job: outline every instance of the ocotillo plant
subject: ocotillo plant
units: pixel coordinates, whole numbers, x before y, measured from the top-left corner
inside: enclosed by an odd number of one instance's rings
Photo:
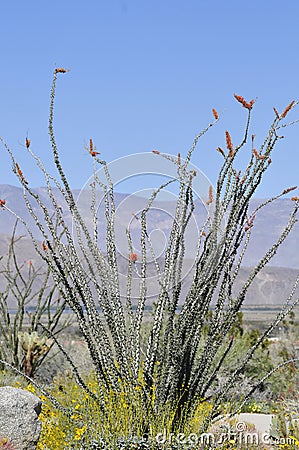
[[[54,341],[47,343],[47,332],[40,326],[40,322],[55,335],[63,331],[71,323],[68,317],[63,318],[66,302],[57,293],[57,289],[51,280],[51,274],[48,267],[36,267],[32,260],[24,260],[15,249],[24,236],[17,236],[17,222],[16,222],[9,243],[6,256],[2,258],[0,266],[0,273],[3,279],[5,287],[4,292],[0,292],[0,338],[1,342],[0,353],[0,359],[4,360],[17,369],[32,377],[47,355],[53,345]]]
[[[281,128],[287,126],[283,122],[288,113],[296,104],[292,101],[280,115],[275,109],[275,117],[259,150],[256,149],[254,135],[249,139],[250,120],[254,101],[248,102],[238,94],[234,96],[248,115],[241,144],[234,146],[229,131],[225,132],[226,150],[217,149],[223,159],[215,191],[211,187],[207,193],[206,204],[211,212],[199,235],[194,237],[194,245],[197,249],[191,283],[186,296],[182,299],[182,278],[186,231],[195,207],[192,187],[196,173],[189,165],[198,140],[220,120],[217,111],[213,109],[214,119],[195,139],[185,158],[171,156],[155,151],[157,157],[170,159],[177,167],[177,177],[154,190],[139,218],[141,224],[139,274],[139,295],[135,309],[132,298],[132,281],[138,255],[133,251],[132,238],[128,229],[127,289],[126,302],[122,302],[115,231],[115,208],[114,186],[106,161],[100,158],[91,138],[87,149],[93,162],[94,175],[91,190],[90,216],[93,227],[91,233],[80,212],[61,163],[54,131],[54,105],[57,76],[68,71],[58,67],[54,72],[51,96],[49,122],[49,134],[55,163],[60,179],[56,179],[49,173],[41,160],[32,150],[30,140],[26,138],[26,148],[44,175],[48,193],[59,229],[55,228],[54,219],[40,197],[30,185],[8,145],[2,141],[11,158],[14,171],[23,187],[26,206],[42,236],[42,244],[35,238],[31,229],[27,227],[37,252],[47,264],[62,296],[75,313],[82,335],[86,341],[100,385],[117,392],[127,390],[131,396],[138,385],[143,390],[144,408],[144,433],[150,430],[149,410],[157,412],[167,404],[172,404],[175,412],[169,419],[174,430],[178,430],[186,418],[190,416],[198,403],[209,396],[233,344],[232,328],[244,301],[248,289],[259,272],[271,260],[294,226],[299,205],[299,197],[294,196],[289,218],[281,235],[254,268],[238,293],[232,291],[249,243],[255,218],[265,206],[295,189],[288,188],[250,212],[250,202],[271,162],[271,154],[280,137]],[[157,260],[147,227],[147,217],[159,193],[171,182],[179,184],[176,208],[162,262]],[[298,277],[289,296],[277,317],[250,351],[237,364],[230,377],[213,395],[213,407],[209,420],[219,412],[218,407],[231,384],[235,383],[258,347],[274,328],[290,311],[299,299],[293,299],[298,282]],[[148,277],[148,247],[154,259],[159,285],[150,331],[144,353],[141,347],[141,335],[147,299]],[[104,252],[99,246],[96,201],[97,187],[104,191],[106,230],[106,247]],[[73,221],[73,231],[68,227],[53,189],[57,189],[65,199],[65,206]],[[248,163],[240,173],[235,167],[241,149],[248,153]],[[98,167],[104,170],[106,181],[99,180]],[[3,198],[1,208],[10,209]],[[180,299],[182,303],[181,311],[177,309]],[[97,400],[104,404],[104,395]],[[60,239],[60,232],[64,232],[64,239]]]

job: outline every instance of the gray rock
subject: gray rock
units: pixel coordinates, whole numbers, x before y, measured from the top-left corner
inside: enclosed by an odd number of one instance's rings
[[[30,392],[12,387],[6,386],[0,388],[0,438],[8,438],[9,440],[14,446],[16,450],[35,450],[37,445],[41,430],[41,423],[38,418],[41,411],[41,400]]]

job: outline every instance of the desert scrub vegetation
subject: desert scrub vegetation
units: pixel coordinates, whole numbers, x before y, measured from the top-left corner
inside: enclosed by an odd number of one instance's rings
[[[139,382],[131,399],[128,395],[125,385],[119,393],[103,387],[105,404],[104,413],[99,407],[98,403],[79,387],[71,371],[67,371],[56,377],[51,387],[51,393],[68,412],[68,414],[54,407],[47,397],[41,395],[43,405],[41,418],[43,427],[38,449],[53,449],[62,450],[66,448],[81,449],[99,448],[106,449],[163,449],[167,444],[169,449],[192,449],[195,441],[206,443],[199,433],[207,416],[213,407],[212,399],[200,402],[193,416],[180,427],[180,431],[186,438],[177,439],[178,434],[172,432],[170,417],[176,413],[172,403],[167,404],[158,414],[150,405],[147,409],[148,420],[151,426],[145,438],[143,426],[144,406],[142,390],[145,381],[140,371]],[[287,439],[289,435],[297,436],[296,431],[286,432],[289,411],[294,411],[294,402],[289,399],[281,400],[281,395],[286,380],[298,388],[298,380],[292,371],[292,380],[287,366],[282,368],[277,379],[273,377],[255,391],[254,398],[250,398],[242,408],[242,412],[255,412],[275,414],[279,420],[273,424],[274,436]],[[255,380],[264,375],[274,367],[274,362],[269,358],[268,349],[272,344],[268,343],[257,351],[248,367],[231,391],[230,396],[224,399],[221,405],[221,412],[228,415],[239,409],[248,391],[253,385]],[[224,372],[230,373],[231,359],[243,357],[259,334],[250,330],[236,335],[232,352],[233,356],[225,362]],[[83,379],[95,395],[100,391],[95,372],[90,372]],[[212,427],[216,440],[220,438],[222,429],[217,424]],[[238,448],[227,440],[216,448]],[[294,426],[298,414],[292,412],[291,419]],[[38,390],[29,385],[28,389],[38,395]],[[152,390],[151,400],[154,404],[156,390]],[[131,433],[134,422],[135,434]],[[172,438],[173,446],[169,446]],[[232,425],[232,431],[236,428]]]
[[[29,176],[20,166],[14,153],[1,137],[1,142],[11,158],[13,170],[24,190],[25,204],[40,234],[39,240],[22,217],[18,217],[4,198],[0,200],[1,213],[12,213],[25,226],[36,250],[50,272],[61,297],[73,311],[93,364],[96,388],[92,389],[79,372],[52,331],[46,330],[71,364],[76,382],[87,396],[96,404],[99,412],[99,429],[109,428],[115,439],[121,438],[124,431],[114,430],[115,420],[106,403],[110,394],[115,405],[128,404],[127,416],[123,418],[129,434],[145,440],[156,428],[156,417],[169,433],[184,430],[198,417],[198,410],[205,410],[204,419],[198,425],[198,433],[205,431],[210,423],[223,412],[223,403],[271,332],[290,312],[299,301],[296,295],[298,276],[276,319],[257,337],[239,358],[231,358],[235,340],[234,330],[248,289],[263,267],[269,263],[294,227],[299,205],[299,197],[293,196],[288,220],[279,237],[255,266],[238,292],[234,292],[235,282],[250,240],[256,217],[265,206],[294,191],[296,187],[289,187],[251,210],[250,202],[271,164],[272,153],[287,125],[286,117],[297,104],[293,100],[280,114],[274,108],[274,118],[264,139],[258,147],[250,128],[254,102],[235,94],[235,99],[245,113],[244,135],[240,143],[236,146],[229,131],[225,131],[224,146],[216,148],[222,161],[215,189],[211,185],[202,200],[207,210],[207,217],[193,243],[196,250],[188,292],[182,297],[183,264],[186,253],[186,233],[195,209],[193,186],[197,173],[190,165],[199,140],[217,124],[220,118],[216,110],[212,109],[212,121],[196,136],[190,149],[184,157],[179,153],[176,157],[153,149],[159,165],[159,158],[168,159],[176,169],[176,175],[153,189],[147,204],[136,217],[140,227],[139,247],[134,246],[130,227],[126,228],[127,244],[127,259],[126,292],[123,297],[120,286],[119,262],[116,239],[114,182],[107,163],[97,150],[91,138],[86,148],[93,166],[93,178],[89,188],[90,207],[88,221],[81,213],[62,166],[54,129],[54,109],[57,78],[68,71],[59,67],[54,70],[51,94],[49,120],[49,135],[58,177],[51,175],[40,158],[33,150],[30,139],[26,138],[26,149],[43,174],[51,206],[51,212],[31,185]],[[147,219],[159,195],[172,184],[177,186],[176,206],[163,257],[157,258],[148,228]],[[153,261],[158,283],[158,290],[144,350],[143,326],[148,297],[148,275],[149,257]],[[244,397],[243,402],[277,369],[271,367],[269,373],[257,377]],[[105,237],[101,239],[97,214],[99,199],[104,201]],[[55,405],[68,415],[73,414],[71,406],[64,407],[56,400]],[[248,155],[247,161],[240,170],[240,153]],[[280,368],[296,362],[296,357],[279,364]],[[64,197],[63,208],[57,201],[57,191]],[[77,432],[83,435],[87,422],[83,421]],[[137,300],[133,292],[133,280],[138,283]],[[72,216],[72,229],[67,224],[66,215]],[[231,360],[229,372],[225,369]],[[178,310],[179,301],[183,306]]]
[[[6,255],[0,257],[0,275],[4,280],[5,290],[0,293],[0,358],[13,367],[29,376],[33,377],[38,369],[47,357],[55,342],[48,339],[47,332],[42,328],[41,323],[53,334],[57,335],[67,328],[70,322],[66,315],[62,317],[65,310],[66,302],[61,296],[57,295],[57,288],[51,281],[51,273],[48,267],[36,267],[32,260],[25,260],[17,255],[16,248],[24,236],[17,236],[17,229],[18,221],[16,221],[9,242]],[[0,363],[0,369],[4,367]]]
[[[144,381],[141,376],[133,398],[128,398],[126,386],[119,392],[105,390],[104,402],[105,406],[104,415],[98,403],[82,390],[71,375],[64,375],[56,378],[51,390],[52,395],[71,412],[67,415],[54,408],[50,401],[45,397],[41,396],[43,403],[41,418],[43,425],[42,433],[37,449],[53,449],[62,450],[67,448],[80,449],[99,448],[104,449],[113,448],[136,448],[138,442],[141,448],[160,448],[155,438],[160,432],[170,433],[169,426],[169,416],[174,412],[165,407],[162,415],[151,411],[151,426],[150,435],[145,438],[143,428],[144,404],[142,390]],[[188,425],[188,432],[197,430],[207,412],[211,407],[207,402],[201,404],[197,411],[196,417]],[[95,374],[90,374],[85,381],[90,389],[99,394],[100,387]],[[33,386],[29,386],[29,391],[37,393]],[[131,431],[134,426],[134,435]],[[153,391],[152,401],[155,395]]]

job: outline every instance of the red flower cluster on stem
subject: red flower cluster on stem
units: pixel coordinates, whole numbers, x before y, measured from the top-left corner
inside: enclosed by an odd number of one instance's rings
[[[210,184],[208,196],[208,200],[205,202],[207,206],[211,204],[213,201],[213,189],[211,185]]]
[[[282,195],[284,195],[298,188],[296,187],[298,186],[294,186],[287,188],[283,190]]]
[[[15,168],[19,177],[20,177],[23,182],[23,183],[28,184],[28,183],[23,174],[23,173],[20,168],[18,164],[19,163],[15,163]]]
[[[295,103],[294,99],[285,109],[281,115],[281,118],[285,118],[288,113],[294,105]]]
[[[238,102],[242,104],[243,107],[249,110],[251,110],[255,102],[256,101],[252,99],[250,102],[247,102],[242,96],[235,94],[234,95],[234,96]]]
[[[227,130],[225,133],[226,137],[226,145],[229,151],[229,155],[227,156],[232,157],[234,154],[234,150],[230,134]]]
[[[213,115],[216,120],[218,120],[219,116],[218,112],[213,108],[212,111]]]
[[[93,143],[93,141],[91,138],[89,141],[89,148],[88,150],[91,156],[94,157],[100,154],[99,152],[95,151],[96,149],[96,148]]]
[[[138,257],[136,253],[131,253],[129,256],[129,261],[133,263],[135,263],[138,259]]]
[[[55,68],[54,72],[55,74],[60,73],[64,73],[69,72],[69,69],[64,68],[62,67],[58,67],[60,68]]]
[[[264,155],[260,155],[256,149],[253,149],[253,153],[258,160],[266,159],[265,158],[265,156]]]

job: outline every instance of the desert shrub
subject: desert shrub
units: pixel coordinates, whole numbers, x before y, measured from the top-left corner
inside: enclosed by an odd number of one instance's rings
[[[237,293],[233,288],[249,243],[256,216],[269,204],[293,191],[296,187],[287,188],[252,210],[250,202],[271,163],[272,153],[281,136],[281,129],[286,127],[285,118],[297,103],[293,101],[279,114],[275,108],[275,116],[263,142],[257,146],[254,133],[249,137],[250,122],[254,100],[248,101],[238,95],[234,96],[247,115],[243,138],[236,146],[228,130],[224,133],[226,150],[217,147],[222,163],[215,189],[210,185],[202,200],[207,210],[207,219],[193,239],[196,252],[190,284],[182,299],[183,264],[186,253],[186,232],[195,208],[193,185],[197,173],[189,164],[200,138],[219,122],[218,112],[213,108],[213,119],[196,137],[185,157],[170,155],[154,150],[157,158],[163,158],[174,165],[176,173],[174,177],[155,189],[137,219],[140,225],[140,235],[138,255],[134,250],[130,227],[126,229],[128,249],[127,258],[126,295],[122,295],[116,240],[114,183],[107,163],[96,150],[92,138],[86,149],[93,163],[93,177],[89,192],[90,208],[89,227],[79,208],[61,163],[54,130],[54,108],[57,78],[68,71],[63,68],[55,68],[50,103],[49,132],[53,155],[59,179],[49,174],[42,161],[33,151],[30,140],[26,137],[26,147],[43,174],[51,207],[51,212],[37,192],[31,187],[29,178],[23,173],[14,154],[2,138],[2,143],[10,156],[14,171],[24,189],[24,199],[41,237],[39,241],[22,218],[18,218],[27,229],[37,252],[47,265],[63,300],[67,302],[74,313],[94,366],[98,389],[91,391],[68,356],[78,383],[97,404],[103,419],[107,407],[105,393],[112,392],[112,403],[129,405],[127,412],[131,420],[125,423],[131,435],[141,431],[146,437],[156,427],[156,418],[165,418],[168,429],[177,432],[184,429],[193,419],[199,406],[210,394],[212,406],[201,425],[202,430],[206,429],[213,418],[220,414],[223,401],[249,365],[254,355],[280,321],[286,317],[299,300],[294,298],[299,276],[276,319],[257,337],[234,364],[229,376],[218,383],[234,347],[234,329],[248,289],[263,267],[269,263],[294,227],[299,206],[299,197],[293,196],[288,220],[279,237],[255,266]],[[176,206],[163,258],[158,261],[148,232],[147,219],[157,197],[170,184],[177,184],[177,197]],[[159,287],[144,353],[142,330],[148,298],[148,264],[149,254],[152,259]],[[97,202],[99,194],[104,201],[105,237],[105,249],[99,239],[99,223],[97,215]],[[248,396],[269,377],[265,375],[254,382]],[[139,289],[135,305],[132,284],[136,278]],[[240,170],[240,152],[247,152],[248,158]],[[1,209],[10,211],[5,199],[0,200]],[[63,210],[57,200],[57,192],[64,199]],[[72,231],[65,218],[69,215],[72,219]],[[181,300],[182,306],[178,313],[178,305]],[[120,425],[118,436],[123,433]],[[114,405],[114,414],[118,407]]]

